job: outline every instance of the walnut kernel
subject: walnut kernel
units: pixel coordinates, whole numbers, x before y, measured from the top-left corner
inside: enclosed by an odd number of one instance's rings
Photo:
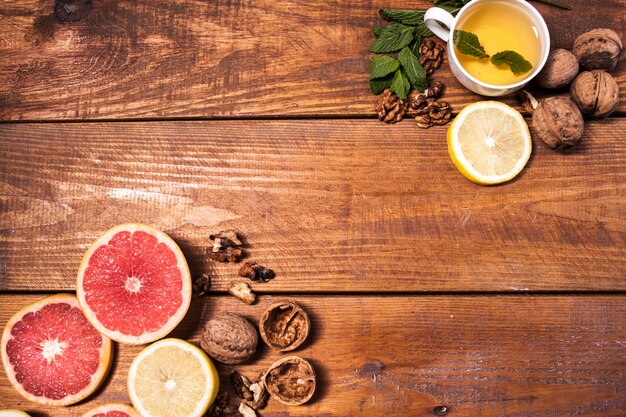
[[[235,371],[231,371],[231,388],[236,395],[244,400],[246,404],[254,410],[257,410],[264,407],[267,401],[268,394],[262,379],[253,383],[246,377]]]
[[[236,282],[232,281],[227,284],[227,291],[241,301],[249,305],[253,304],[256,300],[256,296],[246,282]]]
[[[275,277],[275,272],[271,269],[265,267],[261,265],[254,261],[248,261],[240,268],[239,275],[243,277],[246,277],[253,281],[258,280],[263,282],[267,282]]]
[[[241,248],[242,244],[236,231],[232,229],[228,229],[220,232],[214,235],[210,235],[209,238],[212,242],[212,247],[207,249],[207,254],[210,259],[222,262],[235,262],[239,260],[243,252]]]
[[[622,42],[618,34],[614,31],[610,29],[601,28],[592,30],[582,34],[575,40],[572,51],[579,61],[581,65],[590,70],[597,69],[611,70],[616,66],[619,55],[622,49]]]
[[[307,337],[310,329],[310,321],[308,315],[294,302],[288,301],[284,301],[273,304],[265,310],[261,318],[259,325],[260,334],[265,343],[274,350],[280,352],[292,351],[302,344]]]
[[[543,68],[536,78],[539,85],[544,88],[553,89],[563,87],[569,84],[576,76],[579,70],[579,62],[575,55],[564,49],[556,49],[551,51]]]
[[[613,77],[608,73],[602,70],[594,70],[581,73],[572,83],[570,92],[572,100],[576,103],[583,114],[589,114],[597,118],[604,118],[610,115],[617,107],[619,103],[619,88]]]
[[[243,401],[239,406],[238,410],[240,414],[244,417],[257,417],[257,415],[255,411],[245,403]]]
[[[408,108],[408,104],[406,100],[401,99],[391,90],[387,88],[380,94],[378,99],[379,101],[376,108],[378,119],[387,123],[395,123],[401,121]]]
[[[218,361],[225,364],[239,364],[244,362],[250,358],[256,351],[258,340],[256,329],[246,318],[234,313],[224,313],[207,321],[204,328],[201,339],[201,346],[206,353],[213,358]]]
[[[271,397],[286,405],[300,405],[305,403],[313,396],[316,386],[316,378],[314,370],[310,363],[303,359],[296,356],[290,356],[280,359],[272,364],[263,378],[263,380]]]

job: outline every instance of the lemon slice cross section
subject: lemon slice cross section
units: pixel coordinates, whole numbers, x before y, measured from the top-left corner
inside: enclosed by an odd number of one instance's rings
[[[219,388],[219,379],[215,366],[205,353],[197,347],[185,341],[179,339],[169,338],[154,343],[139,353],[130,366],[128,376],[128,386],[129,394],[132,404],[142,417],[199,417],[203,415],[215,399]]]
[[[447,132],[448,151],[453,163],[466,178],[474,182],[485,185],[502,183],[510,180],[520,173],[528,161],[532,150],[532,142],[528,127],[522,115],[511,107],[503,103],[495,101],[482,101],[468,105],[462,110],[451,124]]]

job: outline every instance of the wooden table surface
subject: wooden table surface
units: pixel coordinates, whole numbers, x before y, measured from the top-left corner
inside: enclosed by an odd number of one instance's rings
[[[429,1],[239,0],[159,0],[95,1],[91,14],[77,22],[62,25],[53,14],[54,0],[0,0],[0,327],[20,308],[51,293],[75,291],[75,274],[85,249],[103,231],[120,222],[145,222],[163,230],[176,240],[188,259],[194,278],[208,272],[213,280],[210,294],[194,299],[189,314],[172,335],[198,343],[203,321],[220,311],[237,311],[256,323],[265,307],[278,299],[295,299],[310,313],[314,330],[308,342],[295,353],[312,361],[318,373],[318,391],[306,406],[286,407],[272,400],[261,416],[432,416],[434,406],[447,405],[450,417],[626,416],[626,60],[623,53],[613,73],[620,87],[621,105],[607,121],[587,121],[583,144],[566,152],[554,152],[533,136],[533,157],[518,179],[498,187],[481,187],[462,178],[447,156],[446,127],[420,130],[411,119],[389,126],[375,120],[375,98],[368,89],[369,47],[379,8],[427,9]],[[233,227],[246,236],[252,258],[276,270],[278,276],[268,284],[251,284],[259,296],[256,304],[248,307],[226,293],[226,284],[237,275],[235,265],[210,263],[203,255],[210,233]],[[564,0],[574,8],[571,12],[533,3],[546,19],[554,47],[570,47],[577,34],[596,27],[611,27],[626,40],[625,0],[600,1]],[[98,393],[78,405],[62,408],[40,406],[20,398],[0,369],[0,408],[19,408],[36,416],[79,416],[94,405],[114,401],[129,402],[125,382],[129,364],[142,347],[118,345],[112,373]],[[446,84],[445,97],[456,111],[481,98],[462,89],[445,63],[433,76]],[[280,356],[263,348],[253,361],[236,369],[253,377]],[[231,367],[219,365],[225,386]],[[515,98],[501,100],[519,108]]]

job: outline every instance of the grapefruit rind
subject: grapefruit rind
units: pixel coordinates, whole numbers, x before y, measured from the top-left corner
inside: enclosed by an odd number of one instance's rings
[[[113,411],[119,411],[123,412],[127,414],[131,417],[141,417],[139,413],[132,407],[126,404],[120,403],[107,403],[90,410],[82,415],[81,417],[91,417],[97,414],[110,412]]]
[[[214,364],[204,351],[192,344],[183,340],[175,338],[166,338],[158,341],[150,345],[141,351],[134,359],[129,368],[127,382],[129,396],[133,405],[142,417],[158,417],[151,414],[146,408],[145,401],[138,395],[136,387],[137,382],[138,369],[143,361],[159,349],[173,347],[181,349],[190,353],[197,359],[203,373],[209,381],[205,381],[203,397],[197,401],[194,412],[184,417],[199,417],[203,416],[215,400],[219,389],[219,376],[216,368]],[[182,417],[184,416],[169,416],[172,417]]]
[[[76,288],[78,300],[87,318],[98,331],[115,341],[122,343],[138,345],[149,343],[165,337],[182,321],[190,306],[192,293],[191,276],[187,262],[182,252],[174,240],[163,232],[148,225],[137,223],[128,223],[118,225],[108,230],[95,241],[84,254],[78,271]],[[183,283],[182,294],[182,302],[178,311],[157,331],[144,333],[139,336],[134,336],[106,328],[98,319],[95,312],[91,309],[86,300],[86,295],[83,288],[83,280],[85,272],[89,264],[89,260],[93,254],[99,247],[108,243],[115,234],[125,232],[132,232],[141,231],[151,234],[161,243],[165,243],[175,254]]]
[[[45,405],[62,406],[71,405],[84,399],[96,391],[104,380],[109,370],[112,363],[112,343],[110,339],[101,333],[102,345],[100,349],[100,361],[96,372],[91,377],[91,382],[82,390],[76,394],[69,395],[59,400],[55,400],[40,396],[33,395],[23,389],[21,384],[17,380],[13,371],[13,367],[6,352],[6,348],[9,341],[12,337],[11,330],[15,324],[21,320],[27,313],[40,310],[44,306],[48,304],[63,303],[69,304],[82,310],[77,298],[73,295],[67,294],[57,294],[40,300],[25,307],[18,311],[6,324],[2,335],[1,346],[1,351],[2,361],[9,381],[22,397],[30,401]]]

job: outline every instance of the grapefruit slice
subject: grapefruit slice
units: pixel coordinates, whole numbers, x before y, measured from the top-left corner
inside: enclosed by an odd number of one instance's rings
[[[164,233],[146,225],[140,224],[121,224],[110,229],[94,242],[84,255],[78,272],[77,283],[77,296],[86,316],[95,328],[112,339],[122,343],[137,344],[149,343],[165,336],[181,321],[189,308],[191,297],[191,281],[189,269],[183,254],[175,242]]]
[[[75,295],[59,294],[38,301],[22,309],[10,319],[4,329],[1,344],[1,356],[9,381],[18,392],[28,400],[43,404],[62,406],[75,403],[87,397],[97,389],[107,374],[111,361],[111,342],[109,338],[99,333],[84,316]]]
[[[120,403],[111,403],[107,404],[104,404],[90,410],[86,413],[81,416],[83,417],[141,417],[134,408],[128,405]]]

